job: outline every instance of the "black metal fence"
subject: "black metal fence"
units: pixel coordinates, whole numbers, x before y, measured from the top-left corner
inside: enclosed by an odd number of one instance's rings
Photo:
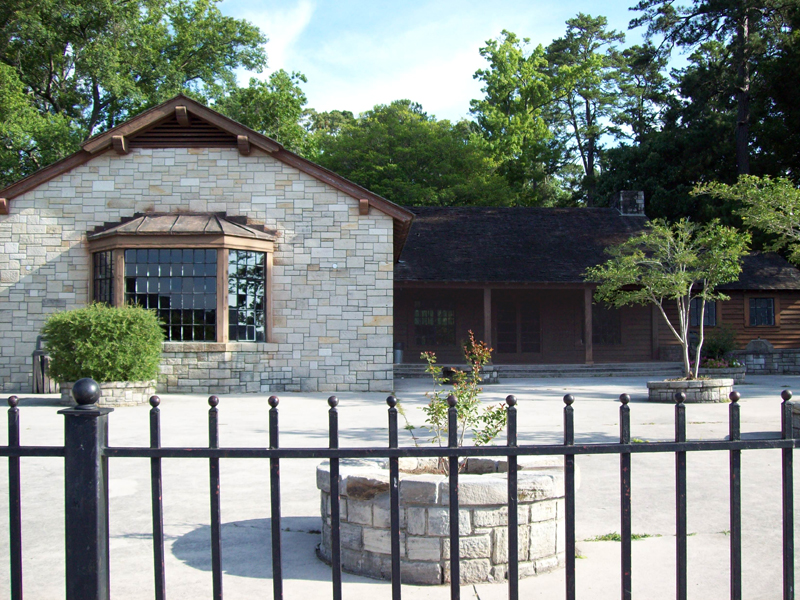
[[[397,399],[388,397],[388,447],[339,448],[337,398],[329,398],[329,448],[279,448],[278,397],[269,397],[269,448],[219,448],[217,396],[209,397],[209,447],[183,448],[161,447],[159,397],[150,398],[150,447],[108,447],[107,438],[108,415],[113,409],[96,406],[100,389],[92,380],[80,380],[72,390],[80,406],[58,411],[65,416],[65,446],[21,446],[18,400],[14,395],[8,399],[8,446],[0,446],[0,455],[9,457],[11,599],[23,599],[20,457],[63,457],[65,468],[66,600],[105,600],[109,599],[108,458],[150,458],[155,600],[165,599],[165,576],[161,460],[172,458],[207,459],[209,463],[212,572],[212,598],[223,599],[222,563],[220,537],[220,458],[269,458],[270,466],[273,596],[282,599],[280,460],[315,457],[330,460],[332,573],[332,597],[342,600],[339,485],[339,459],[388,457],[390,472],[391,586],[393,600],[401,598],[399,457],[437,457],[449,460],[449,487],[451,598],[460,598],[458,492],[459,458],[506,456],[508,461],[508,598],[518,600],[518,564],[517,457],[533,455],[563,455],[565,480],[566,582],[565,598],[576,599],[575,548],[575,459],[577,455],[618,454],[620,458],[621,570],[621,599],[632,599],[631,537],[631,458],[638,453],[674,453],[676,466],[676,599],[687,599],[687,452],[722,451],[730,453],[730,599],[742,599],[741,506],[741,450],[782,449],[783,555],[783,600],[794,599],[793,450],[800,442],[792,437],[791,391],[784,390],[781,395],[782,439],[740,439],[740,395],[734,391],[729,398],[729,439],[716,441],[686,441],[685,395],[676,394],[674,442],[631,443],[629,395],[620,396],[620,443],[574,444],[573,395],[564,396],[564,444],[518,444],[516,397],[507,396],[507,446],[457,447],[455,398],[450,396],[448,448],[399,447]]]

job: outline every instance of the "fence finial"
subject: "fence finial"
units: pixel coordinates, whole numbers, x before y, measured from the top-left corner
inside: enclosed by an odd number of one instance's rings
[[[785,401],[790,401],[793,396],[792,391],[787,389],[784,389],[781,393],[781,398]]]
[[[393,395],[391,395],[387,397],[386,402],[389,407],[392,408],[396,407],[397,403],[397,398]]]
[[[220,401],[219,397],[215,395],[213,395],[208,398],[208,403],[210,407],[215,408],[217,407]]]
[[[733,391],[729,394],[729,398],[732,403],[736,403],[740,400],[741,396],[741,394],[737,391]]]
[[[11,395],[13,396],[9,396],[7,400],[9,407],[14,408],[18,407],[19,400],[17,396],[15,395]]]
[[[331,408],[334,408],[338,405],[339,401],[337,397],[335,396],[330,396],[328,399],[328,403]]]
[[[155,395],[154,395],[149,398],[149,403],[151,407],[155,408],[159,406],[161,401],[159,396]]]
[[[457,398],[452,394],[450,394],[447,398],[447,402],[449,407],[455,407],[457,403]]]
[[[515,406],[517,403],[517,398],[513,395],[508,395],[505,400],[506,404],[509,406]]]
[[[568,394],[563,397],[563,401],[567,406],[571,406],[574,402],[575,398],[572,394]]]
[[[279,403],[279,399],[278,397],[273,395],[268,398],[268,403],[271,408],[275,408],[277,407]]]
[[[631,398],[629,394],[625,393],[622,393],[619,398],[620,402],[624,405],[626,405],[630,402]]]
[[[686,398],[686,394],[683,392],[676,392],[674,396],[676,403],[681,404],[685,402]]]
[[[82,378],[75,382],[71,392],[73,397],[79,406],[86,406],[96,404],[99,400],[101,396],[101,389],[98,383],[94,380],[90,378]]]

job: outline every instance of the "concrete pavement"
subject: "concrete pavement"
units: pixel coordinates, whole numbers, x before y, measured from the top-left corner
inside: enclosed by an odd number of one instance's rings
[[[518,396],[520,443],[558,443],[562,436],[562,395],[574,393],[576,442],[618,441],[619,393],[631,393],[632,436],[644,441],[669,440],[674,436],[674,405],[646,403],[645,378],[506,380],[486,387],[485,400],[500,401],[510,392]],[[226,598],[271,597],[271,577],[268,461],[249,459],[222,460],[222,501],[224,589]],[[163,460],[167,595],[171,599],[206,597],[211,593],[209,535],[208,462],[198,459]],[[728,453],[691,453],[688,459],[689,577],[690,597],[712,599],[729,597]],[[662,454],[633,456],[633,533],[651,536],[633,543],[634,595],[640,599],[674,598],[674,456]],[[619,461],[616,455],[578,457],[582,483],[577,495],[578,598],[619,598],[619,542],[588,540],[619,530]],[[145,459],[112,459],[110,465],[112,598],[135,599],[153,598],[149,462]],[[25,596],[29,599],[64,597],[63,459],[23,459],[23,537]],[[745,451],[742,458],[744,597],[752,600],[780,598],[781,574],[780,451]],[[313,555],[320,536],[319,499],[314,477],[317,459],[282,462],[282,491],[285,594],[286,598],[329,598],[331,570]],[[742,393],[742,433],[756,437],[780,435],[780,393],[785,387],[800,389],[799,376],[751,377],[737,389]],[[327,446],[327,394],[280,394],[281,446]],[[221,446],[267,446],[267,395],[223,396],[219,405]],[[387,444],[385,394],[340,394],[341,447]],[[162,397],[162,443],[166,446],[207,446],[207,398],[196,395],[166,395]],[[21,396],[22,444],[63,444],[63,422],[55,396]],[[109,420],[111,446],[148,445],[148,407],[117,408]],[[728,433],[728,404],[687,405],[689,439],[721,439]],[[413,423],[422,426],[427,380],[397,380],[397,391]],[[521,581],[522,598],[563,598],[564,570]],[[390,598],[390,584],[345,574],[344,598]],[[0,516],[0,589],[8,589],[8,519]],[[507,597],[503,583],[463,587],[462,597],[488,599]],[[448,587],[403,587],[404,598],[449,598]],[[0,460],[0,514],[7,515],[7,462]],[[407,433],[402,431],[401,445],[412,443]],[[6,444],[6,427],[2,427],[0,443]]]

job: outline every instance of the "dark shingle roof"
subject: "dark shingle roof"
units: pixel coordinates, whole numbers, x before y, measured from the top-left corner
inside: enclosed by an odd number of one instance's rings
[[[584,270],[607,259],[603,249],[640,232],[646,222],[645,217],[621,216],[615,209],[601,208],[503,208],[449,207],[445,208],[413,207],[415,218],[399,263],[395,268],[396,281],[582,283]]]
[[[604,249],[642,231],[647,221],[644,217],[622,216],[612,208],[554,208],[412,207],[416,214],[399,263],[395,267],[395,282],[498,282],[521,283],[584,283],[583,274],[587,268],[604,262],[608,257]],[[800,271],[777,254],[752,253],[743,259],[743,271],[738,281],[721,287],[730,290],[755,289],[800,289]]]
[[[765,254],[754,252],[744,258],[742,262],[742,272],[737,282],[724,285],[719,288],[725,290],[795,290],[800,289],[800,271],[781,256],[770,252]]]

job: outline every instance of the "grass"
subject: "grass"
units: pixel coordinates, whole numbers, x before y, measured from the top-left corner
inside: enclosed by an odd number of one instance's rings
[[[643,439],[634,437],[634,438],[631,439],[631,442],[635,444],[644,444],[649,443],[648,441]]]
[[[609,541],[622,542],[622,535],[616,532],[612,532],[605,534],[592,537],[585,540],[589,542],[598,541]],[[631,536],[631,540],[639,540],[654,537],[661,537],[661,534],[637,534],[633,533]]]

